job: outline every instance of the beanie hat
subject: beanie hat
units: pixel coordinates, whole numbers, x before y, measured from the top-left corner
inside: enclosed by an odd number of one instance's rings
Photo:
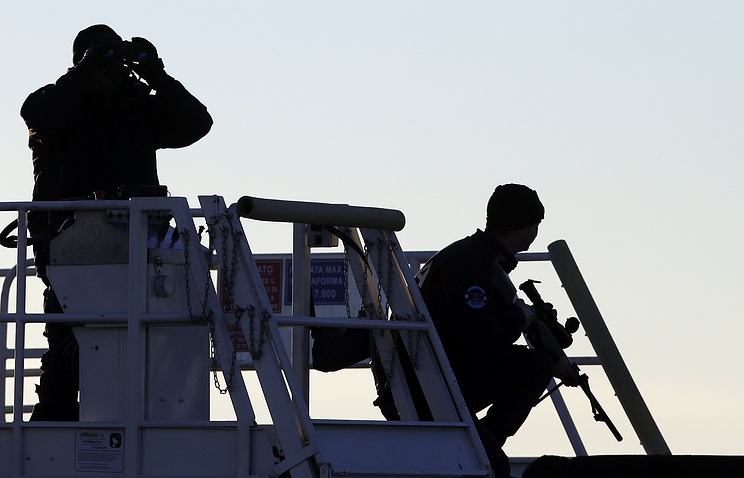
[[[524,185],[516,184],[505,184],[497,187],[488,201],[486,225],[486,230],[502,231],[523,229],[540,222],[544,217],[544,207],[538,197],[537,192]]]
[[[99,24],[97,25],[93,25],[79,32],[73,43],[73,65],[77,65],[83,57],[93,40],[102,36],[111,34],[116,35],[116,32],[107,25]]]

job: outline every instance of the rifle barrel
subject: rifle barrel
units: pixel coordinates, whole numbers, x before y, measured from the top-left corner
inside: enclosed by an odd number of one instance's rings
[[[594,395],[591,391],[588,384],[588,376],[583,375],[584,380],[582,380],[581,385],[582,390],[584,391],[590,402],[595,420],[600,422],[604,422],[618,442],[624,439],[617,429]]]

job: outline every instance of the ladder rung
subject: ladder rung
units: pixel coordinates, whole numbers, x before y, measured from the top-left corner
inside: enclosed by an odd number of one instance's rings
[[[320,317],[294,316],[275,316],[276,321],[279,326],[291,326],[298,325],[310,327],[335,327],[358,328],[396,330],[410,330],[427,331],[431,326],[425,322],[395,320],[397,321],[340,318]]]

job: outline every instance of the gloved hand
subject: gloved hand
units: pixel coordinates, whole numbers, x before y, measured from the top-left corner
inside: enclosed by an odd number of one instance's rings
[[[170,77],[165,73],[163,61],[159,57],[156,47],[149,41],[141,37],[133,37],[131,41],[141,47],[147,53],[147,57],[142,61],[135,63],[131,65],[133,71],[148,82],[150,86],[156,89],[161,82]]]
[[[80,66],[99,66],[108,60],[112,59],[120,47],[122,40],[120,36],[112,33],[100,36],[92,40],[83,57],[78,64]]]
[[[561,379],[569,386],[575,386],[579,384],[570,383],[569,384],[570,380],[568,380],[573,369],[572,363],[565,357],[561,357],[554,365],[553,372],[553,376],[557,378]]]
[[[517,299],[513,304],[519,307],[523,314],[525,318],[525,324],[522,330],[527,330],[537,318],[536,314],[533,308],[525,303],[522,299]]]

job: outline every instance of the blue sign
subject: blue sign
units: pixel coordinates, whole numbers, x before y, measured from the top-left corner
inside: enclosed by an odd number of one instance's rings
[[[345,293],[344,264],[344,259],[312,259],[310,264],[311,274],[311,292],[314,304],[319,305],[337,305],[346,303]],[[292,261],[287,259],[285,290],[285,305],[290,305],[292,302]]]

